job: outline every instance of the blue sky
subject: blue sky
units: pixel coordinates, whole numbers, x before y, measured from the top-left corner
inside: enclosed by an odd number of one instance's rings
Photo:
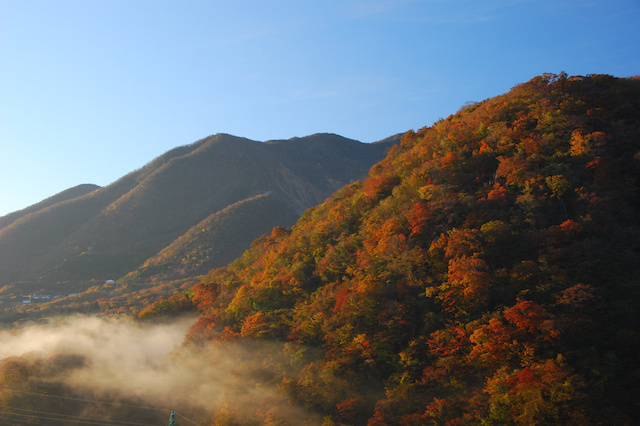
[[[368,143],[397,133],[422,127],[457,111],[464,103],[493,97],[544,72],[576,74],[604,73],[624,77],[640,73],[640,0],[339,0],[217,1],[209,0],[0,0],[0,216],[27,206],[80,183],[109,184],[172,148],[221,132],[261,141],[330,132]]]

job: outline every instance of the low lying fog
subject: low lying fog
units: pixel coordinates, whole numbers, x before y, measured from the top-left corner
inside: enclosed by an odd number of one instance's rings
[[[247,408],[261,404],[283,403],[274,390],[256,380],[256,376],[265,375],[265,365],[257,360],[256,353],[261,353],[260,358],[281,356],[281,348],[271,350],[265,345],[249,347],[236,344],[212,344],[205,348],[187,349],[181,345],[186,331],[194,322],[195,318],[181,319],[171,324],[142,324],[126,319],[113,319],[79,316],[17,330],[0,332],[0,359],[24,355],[48,356],[54,354],[80,355],[86,359],[82,367],[70,369],[61,381],[78,389],[89,389],[95,395],[114,393],[123,397],[133,397],[155,407],[164,407],[178,411],[184,406],[197,407],[210,413],[215,412],[225,400],[248,404]],[[289,415],[304,417],[306,421],[310,421],[309,415],[294,407],[288,407]]]

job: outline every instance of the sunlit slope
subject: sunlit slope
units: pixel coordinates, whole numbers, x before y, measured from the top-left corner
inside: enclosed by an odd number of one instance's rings
[[[161,250],[202,220],[232,204],[268,192],[284,202],[288,210],[282,214],[286,226],[290,221],[290,210],[300,215],[305,209],[321,202],[338,188],[363,176],[371,165],[381,158],[390,143],[366,144],[329,134],[318,135],[286,141],[264,143],[222,134],[218,134],[168,152],[140,169],[107,186],[80,197],[54,204],[20,219],[0,231],[0,283],[35,280],[47,283],[121,277]],[[272,229],[266,228],[250,238],[254,238]],[[242,254],[240,249],[234,256]]]
[[[285,342],[282,354],[292,369],[270,378],[289,399],[332,424],[636,424],[640,419],[637,397],[640,392],[640,326],[640,80],[600,75],[570,78],[563,74],[539,76],[503,95],[466,107],[451,117],[404,136],[401,146],[372,168],[368,179],[348,186],[319,206],[308,211],[290,230],[276,229],[228,267],[212,271],[205,280],[187,293],[203,314],[187,336],[190,341],[266,339]],[[246,416],[249,408],[228,402],[215,419]],[[256,423],[279,417],[276,407],[252,407]]]

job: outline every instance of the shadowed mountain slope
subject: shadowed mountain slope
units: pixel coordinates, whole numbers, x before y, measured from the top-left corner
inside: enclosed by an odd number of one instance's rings
[[[280,213],[270,212],[271,220],[262,222],[268,227],[258,230],[256,226],[235,231],[242,241],[249,241],[270,230],[276,217],[280,216],[284,226],[292,224],[292,217],[321,202],[338,188],[365,175],[370,166],[383,157],[385,151],[393,142],[366,144],[331,134],[321,134],[284,141],[259,142],[223,134],[218,134],[189,145],[176,148],[157,158],[142,168],[105,187],[58,202],[50,202],[30,208],[31,213],[10,221],[0,231],[0,283],[31,281],[47,283],[121,277],[163,249],[195,225],[229,206],[260,194],[270,193],[279,204]],[[239,256],[245,248],[230,243],[235,248],[221,257],[229,259]]]
[[[98,185],[88,184],[82,184],[61,192],[27,208],[0,217],[0,230],[26,215],[36,212],[58,203],[79,197],[100,188]]]
[[[196,225],[138,268],[119,281],[123,285],[145,282],[167,281],[201,275],[212,269],[224,266],[236,258],[249,247],[256,235],[261,235],[277,226],[292,226],[300,215],[286,201],[279,199],[271,193],[265,193],[235,203],[211,215]]]

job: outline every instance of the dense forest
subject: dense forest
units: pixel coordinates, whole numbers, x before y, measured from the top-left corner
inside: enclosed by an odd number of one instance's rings
[[[547,74],[515,87],[504,95],[465,107],[457,114],[404,137],[402,144],[372,169],[367,180],[347,186],[322,205],[308,211],[291,230],[277,229],[227,268],[212,271],[190,294],[203,315],[189,333],[189,340],[267,339],[298,344],[296,351],[287,346],[293,367],[276,379],[292,401],[323,416],[327,424],[633,424],[640,420],[640,328],[639,184],[640,172],[640,78],[620,79],[604,75],[581,77]]]
[[[459,112],[428,127],[408,132],[384,160],[372,167],[367,178],[344,187],[319,206],[307,210],[291,229],[277,228],[254,242],[242,257],[205,275],[198,283],[170,297],[157,300],[139,313],[140,322],[154,322],[197,309],[199,318],[186,334],[182,347],[200,351],[213,344],[223,348],[250,348],[237,355],[232,383],[242,382],[242,388],[210,396],[209,412],[197,414],[200,424],[444,425],[638,424],[640,420],[640,127],[640,78],[616,78],[608,75],[568,76],[563,73],[538,76],[495,98],[464,106]],[[13,358],[25,376],[36,361]],[[5,381],[11,371],[5,359],[0,367]],[[64,359],[49,359],[49,363],[71,362]],[[245,397],[260,393],[269,395],[262,398]]]

